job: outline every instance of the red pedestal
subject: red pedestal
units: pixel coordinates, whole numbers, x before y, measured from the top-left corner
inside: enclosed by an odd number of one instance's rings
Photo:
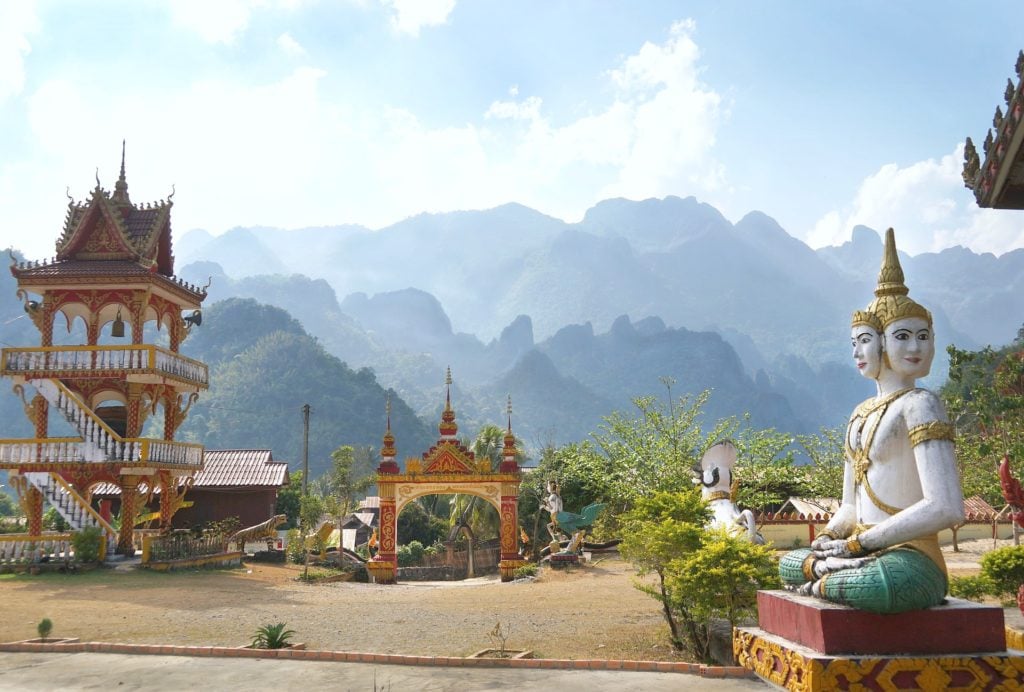
[[[875,614],[784,591],[760,591],[758,595],[758,625],[764,631],[825,654],[903,655],[996,652],[1006,651],[1003,609],[951,598],[943,605],[928,609],[897,614]]]

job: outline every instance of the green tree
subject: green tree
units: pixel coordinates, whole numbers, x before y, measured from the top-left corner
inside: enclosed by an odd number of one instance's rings
[[[710,511],[695,487],[679,492],[660,492],[638,500],[634,508],[623,517],[623,537],[619,551],[636,566],[640,577],[654,575],[654,581],[637,581],[634,586],[659,601],[670,632],[670,639],[675,649],[688,651],[699,660],[710,661],[711,621],[717,618],[725,619],[733,626],[756,613],[756,590],[778,585],[777,568],[772,550],[723,533],[704,530]]]
[[[940,392],[957,433],[956,452],[965,496],[979,495],[995,506],[1003,504],[997,473],[998,464],[1004,454],[1009,455],[1019,475],[1024,463],[1024,360],[1020,340],[999,350],[990,347],[974,352],[948,347],[950,362],[948,380]]]
[[[301,531],[304,555],[304,572],[303,579],[308,579],[309,553],[306,543],[316,530],[318,524],[325,513],[324,503],[321,497],[311,494],[301,497],[300,510]]]
[[[335,516],[339,525],[353,509],[358,500],[375,481],[373,468],[376,464],[374,450],[360,447],[358,456],[356,448],[344,444],[331,452],[331,468],[317,481],[317,491],[324,501],[326,511]]]
[[[275,506],[275,514],[284,514],[289,518],[285,528],[293,528],[298,525],[301,505],[302,479],[303,474],[300,470],[289,473],[289,483],[279,490]]]
[[[697,623],[687,612],[678,610],[672,591],[670,564],[681,556],[693,553],[699,548],[704,524],[710,519],[710,509],[701,499],[699,490],[694,488],[679,492],[658,492],[638,500],[634,508],[622,517],[622,541],[619,547],[621,554],[635,565],[641,578],[653,574],[656,578],[654,585],[644,581],[636,581],[635,587],[659,601],[670,632],[670,641],[677,650],[685,650],[690,642],[697,641],[706,634],[696,630]]]

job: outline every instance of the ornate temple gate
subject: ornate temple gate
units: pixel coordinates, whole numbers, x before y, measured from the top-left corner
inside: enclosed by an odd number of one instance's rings
[[[456,439],[455,414],[451,407],[449,390],[439,430],[441,435],[437,443],[419,459],[406,459],[406,469],[403,474],[395,460],[396,453],[389,417],[377,477],[380,501],[379,553],[366,565],[376,583],[395,583],[397,576],[397,518],[403,508],[418,497],[435,494],[468,494],[484,499],[498,510],[500,521],[500,572],[502,581],[512,581],[514,570],[526,563],[519,551],[518,508],[518,493],[521,480],[521,471],[516,460],[515,439],[511,431],[511,421],[504,439],[502,460],[495,470],[490,459],[477,460],[474,454]]]

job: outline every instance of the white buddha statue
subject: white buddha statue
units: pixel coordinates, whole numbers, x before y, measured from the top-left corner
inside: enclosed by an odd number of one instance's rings
[[[930,607],[944,601],[948,585],[945,566],[937,541],[937,532],[963,522],[963,499],[953,448],[953,429],[936,394],[916,387],[916,379],[928,375],[934,355],[932,320],[927,310],[909,298],[895,246],[894,233],[889,228],[875,300],[863,311],[854,312],[851,334],[854,360],[861,374],[876,381],[877,395],[859,405],[850,418],[846,435],[846,460],[842,506],[808,549],[790,552],[780,562],[780,576],[788,588],[865,610],[890,613]]]

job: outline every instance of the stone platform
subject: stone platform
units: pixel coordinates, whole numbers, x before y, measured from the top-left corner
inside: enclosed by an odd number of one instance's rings
[[[759,591],[758,596],[758,626],[764,631],[824,654],[917,655],[947,654],[953,652],[964,654],[1001,651],[1007,648],[1003,608],[951,598],[943,605],[928,609],[897,614],[876,614],[785,591]]]
[[[1003,609],[955,599],[935,608],[898,614],[874,614],[783,591],[763,591],[758,593],[759,627],[740,628],[734,631],[733,646],[735,661],[768,682],[792,690],[951,690],[1024,689],[1024,652],[1008,648]]]

